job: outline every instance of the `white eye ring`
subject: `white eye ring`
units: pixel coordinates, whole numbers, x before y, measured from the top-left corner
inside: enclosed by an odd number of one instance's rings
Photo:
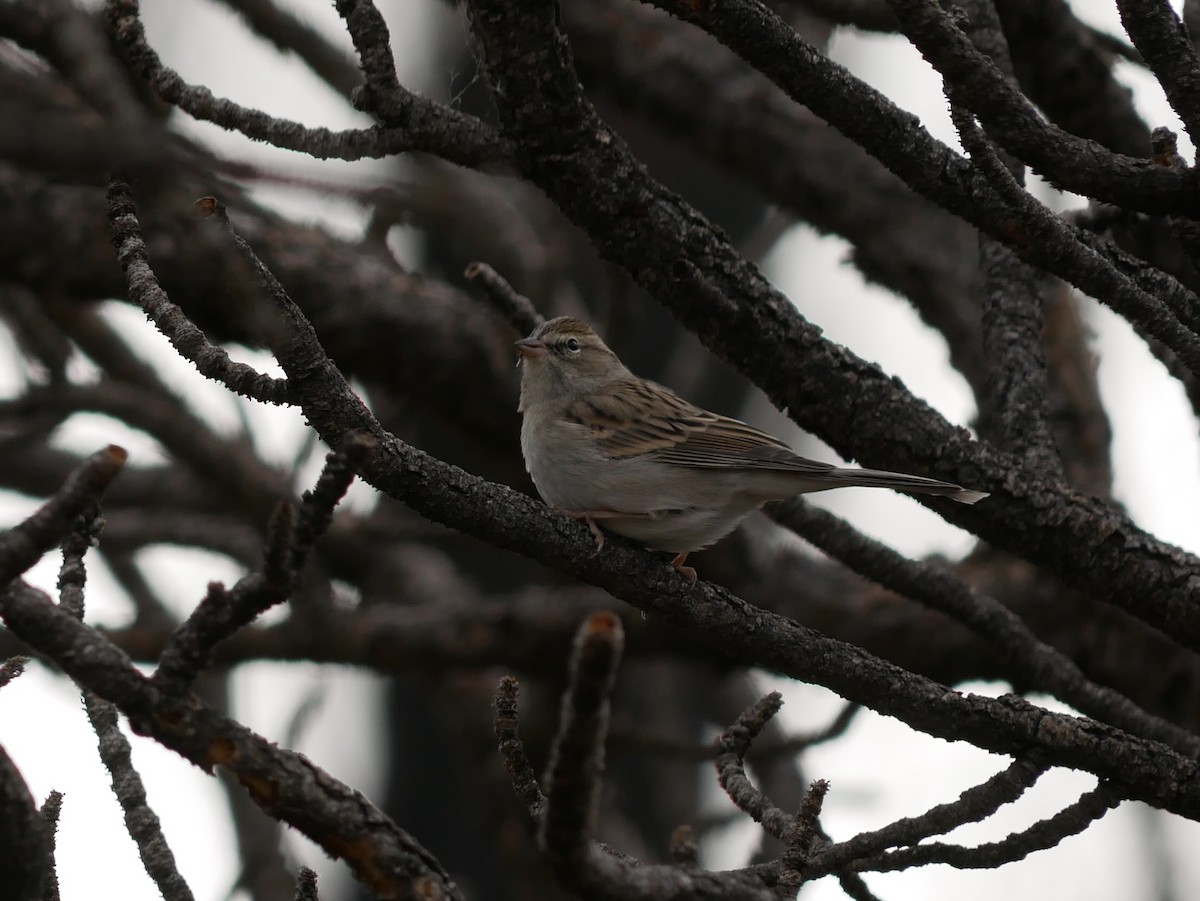
[[[566,341],[566,346],[571,352],[576,353],[580,351],[581,347],[580,343],[577,339],[572,337]]]

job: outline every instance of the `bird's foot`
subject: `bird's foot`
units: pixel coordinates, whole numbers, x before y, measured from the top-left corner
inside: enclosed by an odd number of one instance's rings
[[[684,551],[677,555],[671,562],[672,567],[688,579],[692,583],[697,582],[697,575],[696,570],[692,567],[683,564],[690,552]]]
[[[560,512],[574,519],[581,520],[585,523],[596,540],[596,545],[594,554],[599,554],[605,544],[605,536],[595,519],[606,515],[601,511],[572,511],[562,510]]]

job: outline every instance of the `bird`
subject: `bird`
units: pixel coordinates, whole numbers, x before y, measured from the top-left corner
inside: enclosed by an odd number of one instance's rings
[[[989,494],[931,478],[886,471],[841,467],[800,457],[784,441],[741,421],[697,407],[663,385],[635,376],[585,321],[563,315],[540,323],[529,336],[515,342],[520,370],[521,447],[525,465],[539,495],[551,507],[587,523],[602,550],[605,538],[598,525],[650,548],[675,554],[672,566],[694,583],[695,569],[684,564],[689,554],[721,540],[764,503],[805,493],[850,486],[884,487],[905,492],[943,496],[970,505]]]

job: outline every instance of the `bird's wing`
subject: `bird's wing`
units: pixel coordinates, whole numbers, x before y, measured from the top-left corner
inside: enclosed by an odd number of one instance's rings
[[[704,410],[684,400],[666,387],[643,380],[628,380],[573,404],[566,411],[567,418],[590,428],[600,451],[615,459],[636,457],[653,454],[657,460],[678,465],[705,468],[729,467],[774,469],[815,474],[828,473],[834,466],[799,457],[782,441],[745,423]]]

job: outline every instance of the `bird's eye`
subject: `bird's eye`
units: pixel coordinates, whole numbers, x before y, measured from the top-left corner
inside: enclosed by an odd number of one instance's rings
[[[571,337],[565,342],[567,349],[573,352],[578,352],[581,348],[580,342],[575,338]]]

